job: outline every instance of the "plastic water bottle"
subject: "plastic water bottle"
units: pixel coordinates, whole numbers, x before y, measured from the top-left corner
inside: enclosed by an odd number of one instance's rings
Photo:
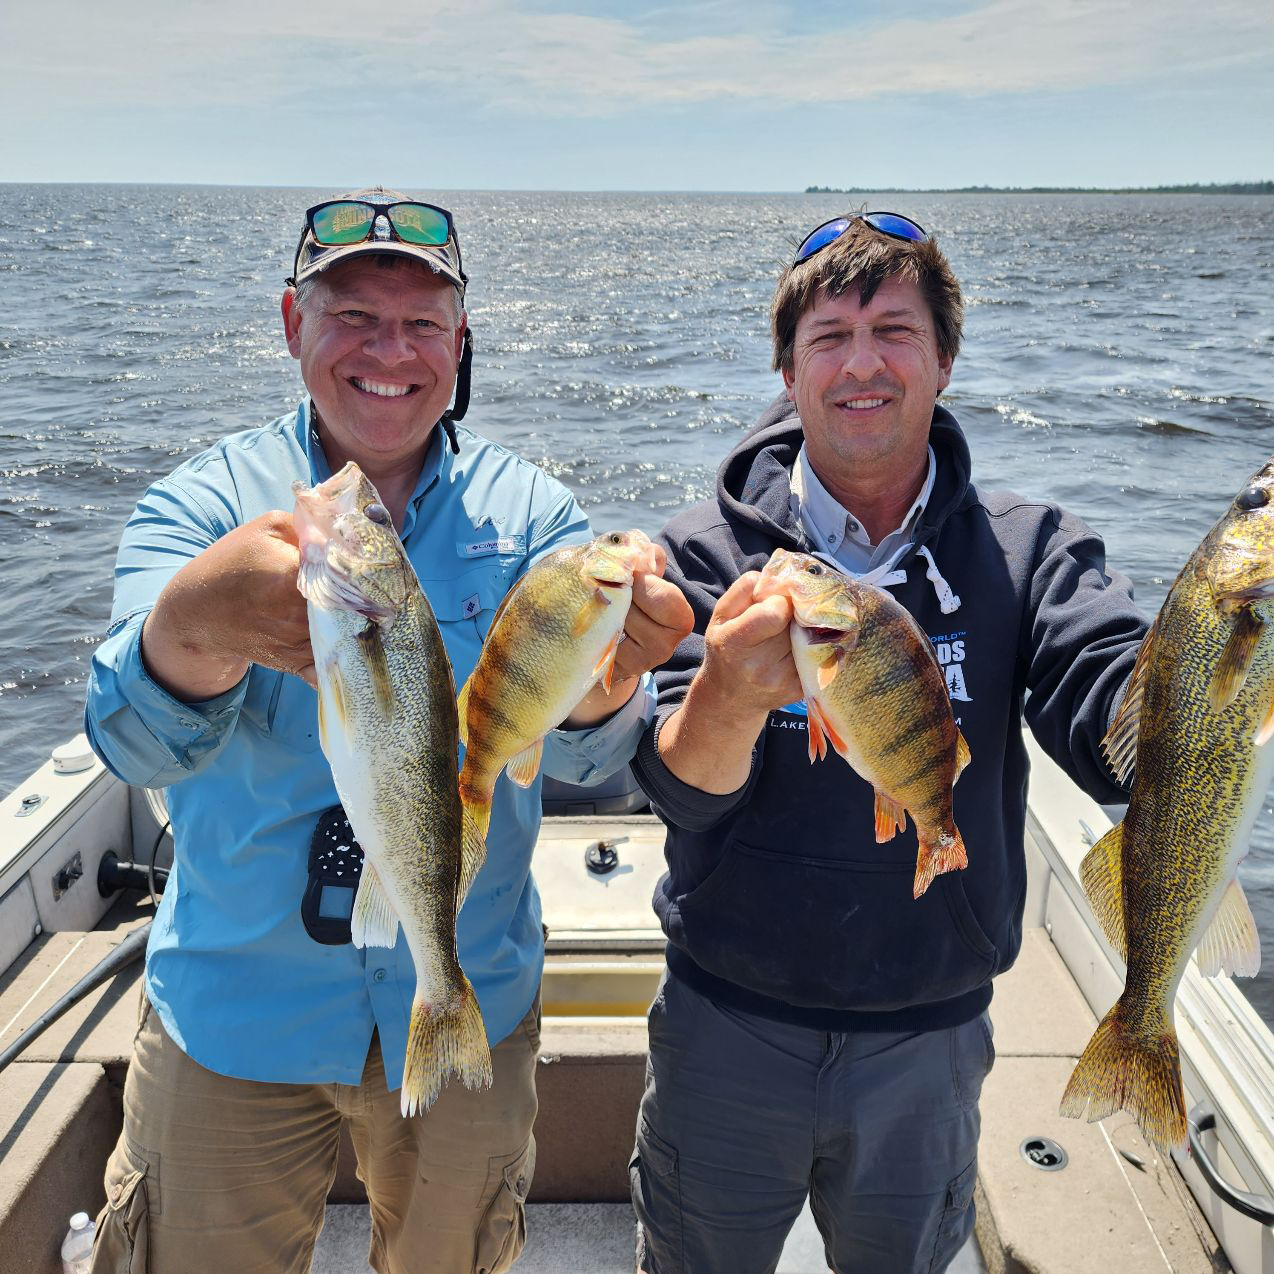
[[[61,1246],[62,1274],[89,1274],[91,1256],[95,1232],[95,1222],[86,1212],[79,1212],[70,1217],[69,1228]]]

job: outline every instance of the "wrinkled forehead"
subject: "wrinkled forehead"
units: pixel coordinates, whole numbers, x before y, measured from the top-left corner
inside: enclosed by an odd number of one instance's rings
[[[934,324],[932,311],[918,283],[898,275],[892,275],[884,279],[865,302],[862,295],[863,276],[856,276],[844,290],[832,293],[826,285],[820,287],[798,320],[798,331],[845,321],[876,321],[883,318],[895,318],[912,322],[931,330]]]

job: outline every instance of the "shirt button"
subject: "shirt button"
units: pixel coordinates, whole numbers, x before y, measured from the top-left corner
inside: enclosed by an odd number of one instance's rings
[[[858,522],[850,518],[847,523],[848,529],[852,532],[857,532],[859,528]]]
[[[383,982],[386,977],[386,970],[383,968],[377,968],[373,974],[373,981],[377,983]]]

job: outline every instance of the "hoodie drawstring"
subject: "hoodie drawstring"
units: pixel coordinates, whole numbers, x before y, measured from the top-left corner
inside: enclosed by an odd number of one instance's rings
[[[885,588],[907,582],[907,571],[897,567],[897,562],[912,545],[908,544],[902,546],[892,558],[865,572],[859,573],[848,570],[830,554],[810,549],[812,555],[827,563],[843,575],[847,575],[859,582]],[[916,553],[924,558],[928,564],[925,577],[931,582],[941,611],[944,615],[953,613],[961,606],[961,598],[955,594],[941,573],[931,552],[926,546],[917,546]]]

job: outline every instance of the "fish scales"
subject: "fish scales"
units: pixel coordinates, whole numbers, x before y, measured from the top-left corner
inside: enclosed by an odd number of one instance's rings
[[[1174,583],[1144,646],[1126,702],[1137,696],[1134,781],[1125,818],[1086,856],[1081,873],[1095,911],[1113,945],[1126,956],[1126,989],[1100,1025],[1069,1082],[1061,1113],[1098,1119],[1124,1108],[1132,1112],[1150,1143],[1165,1151],[1186,1145],[1186,1115],[1173,1013],[1175,995],[1191,954],[1202,943],[1200,961],[1206,972],[1256,973],[1260,942],[1235,877],[1274,771],[1274,748],[1257,743],[1274,703],[1274,643],[1264,632],[1269,603],[1262,593],[1261,578],[1274,576],[1274,519],[1263,502],[1254,509],[1231,508],[1199,546]],[[1219,675],[1245,626],[1254,623],[1258,636],[1246,651],[1242,681],[1224,707],[1215,707]],[[1245,490],[1269,493],[1272,466],[1266,466]],[[1226,914],[1214,940],[1211,927],[1223,908]],[[1120,732],[1118,718],[1107,741]]]

